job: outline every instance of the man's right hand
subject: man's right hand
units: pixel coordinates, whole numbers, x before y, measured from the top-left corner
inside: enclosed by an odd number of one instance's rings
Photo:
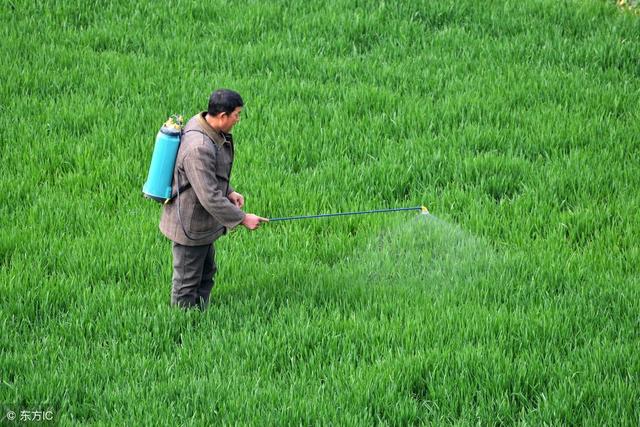
[[[267,222],[270,220],[267,218],[259,217],[259,216],[252,214],[248,213],[247,215],[246,213],[244,220],[242,221],[242,225],[243,225],[250,230],[254,230],[258,228],[262,222]]]

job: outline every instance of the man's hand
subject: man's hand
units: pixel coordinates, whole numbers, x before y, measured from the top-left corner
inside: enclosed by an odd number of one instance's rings
[[[250,230],[254,230],[258,228],[262,222],[267,222],[270,220],[267,218],[259,217],[259,216],[252,214],[248,213],[250,214],[246,214],[244,220],[242,221],[242,225],[243,225]]]
[[[241,194],[234,191],[230,193],[227,197],[234,205],[240,209],[244,206],[244,198]]]

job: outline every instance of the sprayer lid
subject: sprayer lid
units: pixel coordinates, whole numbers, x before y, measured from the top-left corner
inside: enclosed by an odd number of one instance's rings
[[[163,125],[160,131],[165,134],[171,136],[175,136],[180,134],[182,130],[183,120],[183,116],[174,114],[175,115],[171,115]]]
[[[162,128],[160,130],[161,133],[171,136],[176,136],[180,134],[181,132],[181,130],[172,126],[162,126]]]

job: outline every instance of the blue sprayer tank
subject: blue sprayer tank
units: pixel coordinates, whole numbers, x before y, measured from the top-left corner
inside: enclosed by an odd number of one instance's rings
[[[163,203],[171,199],[173,174],[178,150],[180,143],[182,128],[182,117],[178,116],[171,116],[161,128],[156,137],[154,149],[147,179],[143,187],[143,195],[158,202]]]

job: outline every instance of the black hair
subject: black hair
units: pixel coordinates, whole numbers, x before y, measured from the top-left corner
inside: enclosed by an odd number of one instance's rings
[[[243,107],[244,103],[239,93],[228,89],[218,89],[211,94],[209,100],[207,114],[214,116],[222,112],[230,114],[238,107]]]

